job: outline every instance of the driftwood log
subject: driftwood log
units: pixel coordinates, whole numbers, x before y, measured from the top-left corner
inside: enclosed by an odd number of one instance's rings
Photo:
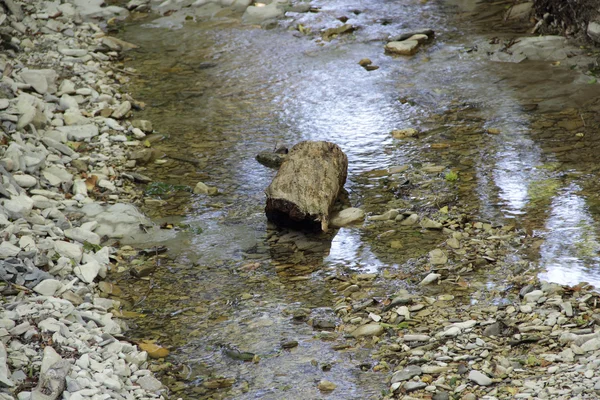
[[[265,211],[268,219],[278,225],[287,226],[318,231],[327,231],[332,208],[346,181],[348,162],[347,157],[337,145],[329,142],[321,141],[305,141],[295,145],[290,151],[272,182],[266,191],[267,199]]]

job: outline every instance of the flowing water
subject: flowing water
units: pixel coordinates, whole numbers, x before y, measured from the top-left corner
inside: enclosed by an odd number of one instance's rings
[[[179,193],[144,210],[154,216],[190,225],[168,244],[170,257],[149,282],[140,282],[134,290],[146,294],[137,308],[148,316],[138,322],[141,331],[172,347],[171,359],[186,366],[185,385],[178,388],[183,398],[290,399],[324,398],[315,385],[322,378],[339,384],[329,399],[375,399],[386,387],[384,378],[372,370],[368,348],[334,351],[327,332],[319,327],[319,321],[334,321],[335,277],[368,272],[411,275],[414,262],[445,239],[438,233],[407,229],[398,231],[399,246],[391,250],[377,239],[381,231],[356,227],[315,236],[270,230],[264,216],[264,191],[276,172],[255,162],[256,153],[305,140],[327,140],[337,143],[349,157],[349,175],[346,186],[351,204],[374,214],[409,205],[425,211],[459,204],[476,219],[521,227],[537,240],[534,254],[511,255],[539,262],[543,279],[569,284],[585,281],[600,285],[599,231],[600,202],[595,158],[599,147],[598,87],[574,63],[572,69],[546,61],[526,61],[519,64],[492,62],[483,48],[495,37],[506,42],[524,31],[501,21],[506,2],[321,0],[313,3],[321,11],[299,15],[290,26],[267,30],[246,26],[231,18],[191,21],[167,17],[129,25],[121,37],[141,47],[128,55],[124,66],[136,68],[129,91],[148,106],[135,117],[149,119],[167,139],[154,145],[167,156],[164,164],[151,164],[141,170],[157,181],[193,187],[199,180],[220,190],[217,196],[199,196]],[[428,26],[436,31],[436,40],[413,57],[391,57],[383,53],[384,37]],[[360,29],[326,42],[293,29],[298,23],[315,31],[340,25],[341,15]],[[405,166],[414,170],[433,166],[423,189],[403,189],[403,174],[389,174],[389,168]],[[372,289],[371,296],[384,296],[400,289],[416,290],[412,279],[390,281]],[[232,389],[210,391],[201,384],[219,377],[235,379]],[[391,130],[412,127],[422,132],[418,139],[396,140],[390,136]],[[501,284],[503,277],[492,272],[472,278],[487,286]],[[230,347],[258,355],[259,362],[241,361],[231,354]],[[368,56],[379,69],[367,72],[357,62]],[[456,183],[442,178],[449,170],[459,174]],[[280,343],[291,340],[299,342],[296,348],[282,349]]]

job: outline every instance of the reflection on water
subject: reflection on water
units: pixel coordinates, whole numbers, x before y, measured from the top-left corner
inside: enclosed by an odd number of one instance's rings
[[[560,195],[553,199],[550,209],[550,215],[546,223],[545,241],[541,249],[541,264],[548,271],[542,274],[543,278],[553,282],[557,282],[574,285],[584,281],[600,288],[600,277],[598,273],[600,266],[600,258],[597,254],[600,250],[600,244],[597,233],[597,225],[587,206],[584,198],[577,194],[581,189],[575,185],[570,185],[560,191]]]

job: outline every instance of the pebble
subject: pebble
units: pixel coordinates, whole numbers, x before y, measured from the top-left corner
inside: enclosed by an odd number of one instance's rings
[[[484,386],[488,386],[492,384],[493,382],[488,376],[476,370],[472,370],[469,374],[468,378],[479,385]]]

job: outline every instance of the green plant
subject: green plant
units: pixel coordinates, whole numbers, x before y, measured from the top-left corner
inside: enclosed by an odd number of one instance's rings
[[[183,191],[192,192],[192,188],[184,185],[175,185],[162,182],[152,182],[146,187],[145,194],[149,196],[155,196],[159,197],[171,194],[177,191]]]
[[[449,182],[454,182],[458,180],[458,173],[453,171],[450,171],[445,174],[445,180]]]

